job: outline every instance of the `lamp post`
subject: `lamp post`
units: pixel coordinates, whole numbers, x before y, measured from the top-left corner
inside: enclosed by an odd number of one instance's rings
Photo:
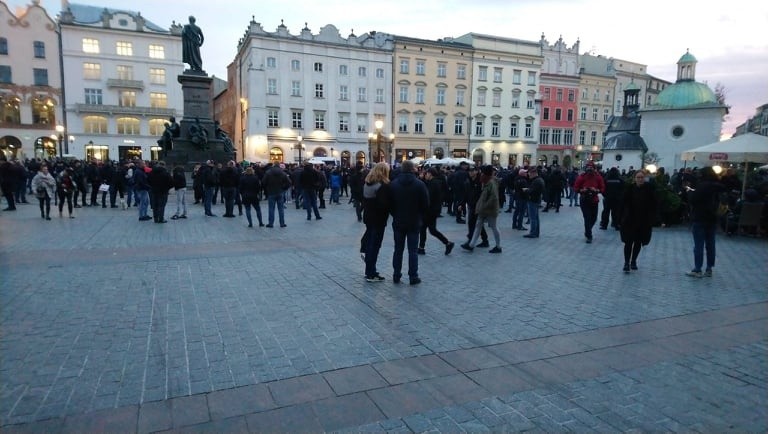
[[[303,137],[300,135],[298,135],[296,141],[297,139],[297,143],[295,146],[298,151],[299,155],[299,165],[301,165],[302,161],[302,151],[304,148],[303,141]]]
[[[580,165],[580,169],[583,169],[584,165],[584,157],[585,157],[582,153],[584,149],[583,145],[580,144],[576,146],[577,155],[579,159]]]
[[[60,125],[56,125],[55,129],[57,133],[58,138],[57,138],[59,150],[59,157],[62,158],[64,154],[63,145],[64,147],[64,130],[65,132],[64,126]]]
[[[369,146],[369,154],[371,162],[381,162],[382,148],[383,144],[387,145],[387,148],[389,156],[389,164],[393,165],[393,155],[392,155],[395,136],[392,132],[387,139],[384,137],[382,131],[384,122],[381,120],[376,120],[374,125],[375,127],[375,133],[369,133],[369,138],[368,142]],[[373,157],[373,148],[374,144],[376,149],[376,158]]]

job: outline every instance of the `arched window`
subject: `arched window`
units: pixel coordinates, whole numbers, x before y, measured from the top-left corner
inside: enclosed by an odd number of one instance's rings
[[[21,141],[17,137],[13,136],[5,136],[0,139],[0,155],[4,155],[8,159],[16,158],[17,154],[20,150],[22,146]]]
[[[476,164],[481,165],[483,164],[485,155],[485,151],[482,149],[477,149],[473,151],[472,158],[472,159]]]
[[[125,135],[140,135],[140,121],[136,118],[125,117],[123,118],[119,118],[116,120],[117,126],[117,133]]]
[[[20,98],[14,96],[2,95],[0,93],[0,111],[2,114],[2,122],[6,123],[17,124],[21,124],[20,113]]]
[[[322,147],[318,147],[314,149],[312,155],[315,157],[327,157],[328,155],[328,153],[326,149]]]
[[[365,152],[361,151],[358,151],[355,155],[355,161],[364,165],[366,164],[366,157]]]
[[[283,163],[284,161],[284,155],[282,149],[278,147],[274,147],[270,149],[270,156],[269,154],[270,163]]]
[[[443,159],[445,155],[444,151],[442,147],[437,147],[434,149],[434,153],[435,157],[439,159]]]
[[[165,129],[164,123],[168,121],[164,119],[149,119],[149,134],[152,136],[160,136],[164,133]]]
[[[50,98],[40,96],[36,96],[31,100],[32,116],[32,123],[36,125],[55,125],[55,102]]]
[[[88,133],[97,134],[107,134],[107,118],[100,116],[87,116],[83,118],[83,126],[84,132]]]
[[[349,167],[350,165],[351,155],[349,151],[342,151],[341,154],[341,163],[342,167]]]

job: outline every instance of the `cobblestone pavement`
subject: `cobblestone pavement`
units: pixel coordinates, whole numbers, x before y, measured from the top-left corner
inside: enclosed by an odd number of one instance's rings
[[[656,228],[651,244],[641,252],[636,273],[622,274],[622,246],[615,231],[595,231],[595,243],[585,244],[578,207],[542,214],[542,238],[526,239],[511,227],[511,214],[500,215],[503,253],[495,256],[482,249],[445,256],[441,244],[431,236],[420,262],[421,286],[391,283],[392,236],[388,230],[378,265],[387,282],[365,283],[358,251],[363,228],[344,199],[322,211],[323,220],[307,221],[305,212],[288,203],[286,228],[247,228],[245,218],[206,218],[200,205],[190,205],[189,219],[160,224],[138,221],[136,209],[85,208],[76,210],[76,218],[40,219],[37,205],[20,205],[18,211],[0,213],[0,424],[3,432],[107,432],[386,431],[398,432],[559,431],[767,431],[767,406],[768,244],[765,239],[718,236],[715,277],[696,279],[683,275],[692,265],[692,239],[686,227]],[[438,221],[438,228],[459,245],[467,230],[447,216]],[[214,214],[223,214],[223,205],[215,205]]]

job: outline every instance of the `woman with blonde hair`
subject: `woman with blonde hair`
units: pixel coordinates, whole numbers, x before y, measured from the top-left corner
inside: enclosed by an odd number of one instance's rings
[[[361,246],[364,250],[365,272],[366,282],[380,282],[385,280],[378,272],[376,266],[379,252],[381,247],[390,209],[389,196],[389,165],[381,161],[373,167],[366,177],[363,189],[363,221],[366,226],[366,230],[361,241]]]

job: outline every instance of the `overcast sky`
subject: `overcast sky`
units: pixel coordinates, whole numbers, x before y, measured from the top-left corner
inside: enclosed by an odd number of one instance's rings
[[[226,79],[226,66],[235,58],[237,41],[244,33],[252,16],[268,31],[274,31],[283,19],[291,34],[298,34],[306,23],[315,35],[325,24],[334,24],[345,38],[353,30],[356,35],[373,30],[426,39],[434,39],[474,32],[538,42],[543,32],[551,45],[561,36],[569,48],[578,38],[581,42],[581,51],[646,64],[650,75],[673,82],[676,78],[676,62],[688,49],[698,60],[696,80],[707,83],[713,89],[720,82],[726,90],[726,102],[732,108],[723,129],[723,137],[729,137],[736,126],[755,114],[756,107],[768,103],[768,1],[734,0],[711,3],[689,0],[648,0],[632,3],[609,0],[392,0],[378,2],[342,0],[298,0],[275,2],[244,0],[174,0],[165,2],[154,0],[95,0],[73,2],[141,12],[142,16],[167,29],[173,21],[186,24],[188,15],[194,15],[206,38],[202,48],[203,66],[208,73]],[[54,19],[61,7],[61,0],[42,0],[41,4]],[[5,0],[13,10],[29,1]]]

